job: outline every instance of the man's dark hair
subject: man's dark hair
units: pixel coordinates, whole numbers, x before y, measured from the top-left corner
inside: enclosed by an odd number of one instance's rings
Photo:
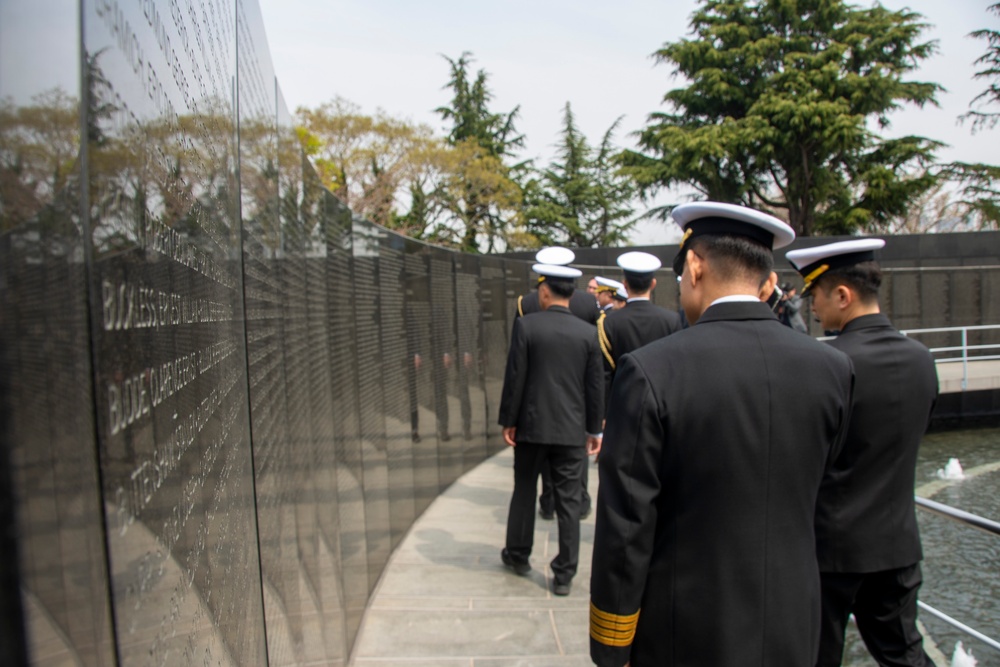
[[[651,273],[645,273],[641,274],[626,272],[624,274],[624,282],[630,294],[637,293],[644,293],[649,291],[655,276]]]
[[[572,297],[575,290],[574,285],[572,281],[546,279],[544,282],[556,296],[565,299]]]
[[[812,289],[821,288],[827,294],[839,284],[845,285],[858,295],[859,299],[864,303],[869,304],[877,301],[882,279],[882,270],[876,261],[869,260],[848,266],[831,269],[818,278]]]
[[[773,268],[773,256],[770,249],[758,242],[743,236],[723,234],[707,234],[696,237],[691,243],[691,249],[706,259],[720,278],[725,281],[738,280],[754,281],[759,287],[768,279]]]

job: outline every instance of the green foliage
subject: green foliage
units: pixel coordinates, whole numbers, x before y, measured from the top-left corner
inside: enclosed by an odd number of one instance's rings
[[[987,50],[981,57],[976,60],[975,64],[982,67],[974,76],[978,79],[983,79],[987,81],[987,88],[973,99],[970,104],[971,110],[960,118],[964,120],[971,120],[973,132],[983,129],[993,129],[1000,120],[1000,112],[987,110],[989,106],[1000,104],[1000,31],[991,29],[981,29],[970,34],[974,38],[986,40],[987,44]],[[1000,16],[1000,1],[988,7],[988,11]],[[978,103],[983,108],[975,108]]]
[[[523,148],[524,137],[518,134],[514,126],[519,107],[506,114],[498,114],[491,111],[488,106],[493,97],[487,86],[488,74],[480,69],[470,83],[469,68],[472,58],[470,53],[464,52],[456,61],[446,57],[451,69],[451,78],[446,86],[452,90],[453,96],[450,106],[439,107],[435,111],[452,124],[446,140],[453,146],[471,139],[490,155],[500,158],[513,157],[515,149]]]
[[[588,145],[586,138],[576,127],[570,104],[566,103],[564,115],[564,125],[556,161],[529,180],[525,186],[525,215],[527,231],[542,245],[563,244],[578,247],[618,246],[627,240],[627,233],[634,226],[632,202],[637,194],[634,182],[623,176],[612,162],[614,151],[612,140],[618,120],[607,131],[597,151]]]
[[[907,201],[933,184],[933,178],[911,176],[932,162],[938,143],[921,137],[883,141],[871,128],[888,126],[888,114],[906,104],[935,104],[940,85],[905,80],[936,49],[934,42],[917,42],[926,26],[910,11],[892,12],[878,5],[868,9],[855,8],[840,0],[706,0],[691,18],[692,38],[666,44],[654,54],[659,63],[670,63],[690,84],[670,91],[664,97],[673,112],[653,114],[639,137],[640,151],[626,151],[619,158],[626,172],[636,179],[644,193],[677,185],[690,184],[708,199],[765,208],[785,217],[800,235],[878,228],[886,220],[905,211]]]
[[[487,84],[488,75],[482,69],[470,80],[471,54],[463,53],[456,61],[446,57],[451,67],[451,78],[447,85],[453,92],[451,104],[435,110],[451,125],[446,142],[455,149],[452,164],[455,169],[446,172],[433,194],[451,216],[448,223],[436,225],[433,237],[437,240],[446,240],[467,252],[493,252],[507,245],[508,233],[520,226],[521,191],[512,175],[512,168],[503,162],[523,146],[523,137],[517,133],[514,124],[518,108],[506,114],[495,113],[488,108],[492,97]]]
[[[298,132],[305,150],[324,185],[356,213],[384,226],[390,225],[397,205],[396,198],[416,178],[426,154],[441,143],[432,136],[431,128],[393,118],[380,110],[373,116],[362,114],[358,106],[339,97],[314,109],[301,108],[297,109]]]
[[[978,163],[951,163],[944,168],[944,177],[957,186],[957,194],[954,199],[961,216],[968,221],[968,226],[974,229],[1000,229],[1000,166]]]

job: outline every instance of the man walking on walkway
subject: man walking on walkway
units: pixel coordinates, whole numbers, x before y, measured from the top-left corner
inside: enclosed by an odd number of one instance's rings
[[[514,449],[514,488],[508,515],[506,545],[501,554],[503,563],[521,575],[529,574],[535,522],[535,490],[540,469],[544,462],[549,466],[553,487],[559,537],[559,553],[551,563],[555,595],[568,595],[578,563],[582,503],[581,474],[589,454],[594,454],[600,449],[603,396],[600,355],[595,328],[574,316],[569,309],[569,301],[574,290],[573,280],[581,275],[579,270],[564,266],[537,264],[532,268],[542,277],[537,292],[542,311],[523,316],[515,321],[502,390],[499,419],[505,442]]]
[[[928,424],[938,390],[935,365],[927,347],[899,333],[879,310],[878,294],[882,274],[874,253],[886,244],[882,239],[858,239],[789,252],[786,257],[805,279],[804,293],[811,295],[813,311],[824,329],[841,332],[829,344],[847,354],[853,362],[856,380],[850,424],[843,449],[825,476],[819,491],[816,516],[816,540],[822,587],[822,618],[818,667],[836,667],[841,664],[848,616],[853,613],[865,645],[878,664],[899,667],[929,667],[933,664],[922,648],[922,637],[916,626],[918,591],[922,581],[920,562],[922,554],[914,501],[915,469],[919,445]]]
[[[653,341],[669,335],[682,329],[681,320],[679,314],[656,305],[651,302],[651,294],[656,285],[655,273],[661,266],[661,261],[652,254],[632,250],[618,257],[617,262],[622,269],[628,296],[626,307],[610,313],[598,321],[598,334],[604,359],[605,381],[605,395],[609,396],[617,365],[621,357]]]
[[[621,359],[613,387],[599,467],[600,476],[591,585],[590,647],[593,661],[601,667],[701,667],[803,667],[813,663],[818,645],[820,587],[813,522],[816,496],[829,458],[839,450],[848,420],[853,373],[847,356],[782,325],[760,297],[765,282],[774,281],[772,248],[790,244],[795,234],[784,222],[764,213],[733,205],[704,202],[680,205],[671,213],[685,233],[673,270],[682,276],[680,296],[690,327],[644,346]]]

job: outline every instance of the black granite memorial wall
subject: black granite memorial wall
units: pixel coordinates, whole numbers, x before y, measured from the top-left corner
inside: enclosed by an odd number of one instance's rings
[[[461,474],[503,446],[495,420],[513,294],[528,287],[507,279],[515,262],[466,256],[417,243],[357,219],[321,184],[303,156],[271,64],[256,2],[83,0],[40,3],[18,0],[0,5],[0,370],[0,579],[0,650],[6,664],[155,665],[345,665],[369,597],[392,551],[421,512]]]
[[[464,255],[421,244],[357,219],[326,189],[304,158],[271,65],[259,8],[253,0],[13,0],[0,3],[0,585],[0,652],[6,664],[144,665],[346,665],[367,602],[395,546],[432,500],[465,472],[504,446],[496,420],[515,299],[533,287],[529,261]],[[900,326],[926,326],[929,311],[956,324],[997,322],[1000,271],[969,261],[965,272],[898,269],[890,275],[888,298]],[[676,306],[672,274],[664,272],[658,301]],[[592,262],[584,278],[607,270]]]

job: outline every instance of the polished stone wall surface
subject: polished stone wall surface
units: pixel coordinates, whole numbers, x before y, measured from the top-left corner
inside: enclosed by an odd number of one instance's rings
[[[392,550],[441,490],[503,445],[495,423],[513,296],[529,289],[523,262],[466,256],[422,244],[356,219],[319,181],[300,150],[292,118],[275,80],[259,9],[251,0],[17,1],[0,4],[0,438],[0,578],[0,650],[6,664],[235,665],[346,664],[367,602]]]

